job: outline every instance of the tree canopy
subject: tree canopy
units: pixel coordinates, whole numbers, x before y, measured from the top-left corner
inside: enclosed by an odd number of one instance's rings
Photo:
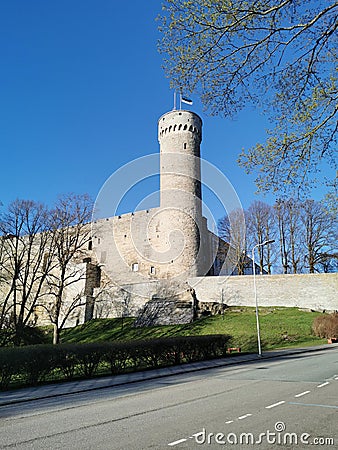
[[[335,171],[337,167],[336,152],[338,104],[337,67],[337,50],[338,2],[331,0],[252,0],[164,0],[160,29],[163,34],[159,49],[165,56],[165,68],[174,88],[190,94],[194,92],[201,95],[202,102],[211,114],[227,117],[232,116],[251,103],[261,107],[273,122],[266,141],[258,144],[240,154],[239,163],[249,171],[257,171],[256,182],[259,190],[297,190],[308,187],[321,167],[329,165]],[[328,182],[335,185],[334,176]]]

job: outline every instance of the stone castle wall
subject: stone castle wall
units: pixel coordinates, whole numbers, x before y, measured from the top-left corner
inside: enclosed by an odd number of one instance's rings
[[[222,310],[222,304],[228,306],[255,306],[252,275],[243,276],[197,277],[189,279],[187,283],[178,286],[171,282],[157,280],[146,282],[126,285],[106,292],[102,299],[95,306],[94,317],[119,317],[123,314],[136,317],[144,307],[146,303],[156,298],[162,301],[171,301],[174,292],[181,291],[180,298],[185,300],[187,295],[192,295],[196,301],[196,315],[203,315],[203,311],[210,311],[214,313]],[[310,309],[318,311],[338,311],[338,273],[328,274],[270,275],[256,276],[257,298],[259,307],[270,307],[274,306],[289,307],[297,307],[303,309]]]
[[[316,310],[319,311],[338,311],[338,273],[333,273],[329,274],[299,274],[277,275],[256,275],[257,299],[259,306],[273,306],[296,307]],[[223,302],[229,306],[255,306],[253,284],[253,275],[244,275],[246,276],[214,277],[196,277],[188,280],[189,285],[194,289],[198,300],[204,302],[217,302],[222,303],[222,294],[223,296]]]
[[[179,211],[175,214],[168,210],[159,208],[146,210],[99,220],[93,223],[92,249],[96,255],[95,260],[101,266],[113,283],[120,285],[145,282],[157,279],[173,279],[179,281],[183,281],[196,274],[196,260],[201,261],[199,268],[201,275],[208,272],[212,261],[211,245],[206,221],[203,217],[199,227],[200,238],[195,237],[196,231],[186,223],[192,218],[186,218],[184,214]],[[191,245],[192,240],[198,243],[198,249]]]

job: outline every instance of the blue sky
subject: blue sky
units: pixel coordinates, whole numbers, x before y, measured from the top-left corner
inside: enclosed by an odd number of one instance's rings
[[[4,205],[17,198],[30,199],[50,204],[62,193],[89,193],[94,199],[108,177],[121,166],[137,158],[160,151],[157,139],[157,121],[160,116],[173,108],[173,94],[162,68],[162,57],[157,50],[157,42],[160,37],[156,17],[161,11],[161,0],[119,2],[114,0],[10,0],[0,4],[0,148],[2,160],[0,199]],[[260,197],[255,196],[254,176],[248,176],[237,165],[236,160],[241,149],[250,147],[264,139],[267,122],[256,110],[246,110],[234,120],[207,117],[197,97],[193,97],[194,105],[187,107],[201,116],[204,124],[203,129],[202,156],[221,170],[230,180],[245,208],[256,198],[272,203],[274,196]],[[133,210],[139,199],[130,195],[121,207],[121,213]],[[210,206],[217,219],[221,212],[210,199]]]

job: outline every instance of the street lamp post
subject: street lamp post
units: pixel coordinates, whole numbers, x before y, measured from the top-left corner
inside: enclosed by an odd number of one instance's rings
[[[259,318],[258,307],[257,296],[256,281],[256,277],[255,256],[255,249],[272,243],[276,241],[274,240],[268,240],[261,243],[257,244],[253,247],[252,252],[252,264],[253,270],[254,292],[255,305],[256,319],[257,335],[258,347],[258,354],[261,358],[262,354],[261,347],[260,331]]]

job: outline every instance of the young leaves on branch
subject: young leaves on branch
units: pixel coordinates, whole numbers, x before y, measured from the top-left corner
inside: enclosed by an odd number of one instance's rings
[[[163,7],[161,30],[163,35],[159,50],[165,55],[165,68],[174,88],[199,93],[206,108],[214,115],[231,116],[250,104],[261,106],[274,122],[266,143],[261,143],[240,155],[239,163],[249,171],[258,171],[257,183],[260,190],[285,190],[305,188],[323,163],[336,168],[336,159],[335,147],[337,134],[338,98],[337,73],[337,53],[338,1],[310,0],[306,2],[299,0],[264,0],[258,1],[236,0],[165,0]]]

